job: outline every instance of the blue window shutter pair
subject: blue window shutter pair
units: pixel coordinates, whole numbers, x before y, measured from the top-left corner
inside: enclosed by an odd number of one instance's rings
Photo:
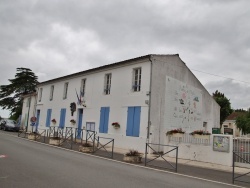
[[[51,119],[52,109],[47,109],[47,113],[46,122],[46,127],[50,127],[50,123]]]
[[[130,136],[139,137],[140,129],[140,121],[141,107],[128,107],[127,124],[126,136]]]
[[[108,129],[109,115],[110,107],[101,107],[100,121],[99,128],[99,133],[108,133]]]
[[[64,108],[62,108],[60,114],[60,121],[59,126],[60,128],[64,128],[66,115],[66,109]]]

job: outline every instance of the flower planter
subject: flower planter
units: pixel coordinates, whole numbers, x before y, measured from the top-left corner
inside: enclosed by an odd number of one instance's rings
[[[92,153],[94,150],[93,146],[89,147],[84,146],[80,145],[79,147],[79,151],[85,153]]]
[[[182,133],[174,133],[171,135],[170,136],[177,138],[181,138],[185,135]]]
[[[58,146],[61,145],[62,145],[62,140],[60,139],[50,138],[49,140],[49,144]]]
[[[142,155],[134,156],[130,156],[124,155],[123,160],[123,161],[131,163],[141,163],[142,161]]]
[[[40,139],[40,135],[36,134],[28,134],[28,138],[29,140],[33,140]]]
[[[194,134],[194,136],[193,134],[194,138],[199,139],[205,139],[209,140],[210,139],[210,135],[204,135]]]
[[[112,126],[116,129],[119,129],[121,127],[119,126]]]

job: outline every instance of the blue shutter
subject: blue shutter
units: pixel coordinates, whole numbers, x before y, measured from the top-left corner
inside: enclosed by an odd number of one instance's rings
[[[60,116],[60,121],[59,126],[60,128],[64,128],[66,115],[66,109],[61,109]]]
[[[141,107],[134,107],[134,115],[133,130],[133,136],[138,137],[139,137],[140,127],[140,121]]]
[[[110,108],[108,107],[101,107],[100,118],[99,129],[99,133],[108,133],[108,129],[109,115]]]
[[[127,120],[127,125],[126,136],[133,136],[133,131],[134,117],[134,107],[128,107]]]
[[[50,125],[51,117],[52,109],[47,109],[47,113],[46,122],[46,127],[49,127]]]
[[[108,129],[109,115],[110,108],[108,107],[106,107],[105,110],[105,114],[104,119],[105,117],[104,124],[104,133],[108,133]]]
[[[80,139],[81,137],[81,131],[82,125],[83,113],[83,109],[78,109],[78,115],[79,113],[78,122],[78,129],[77,138]]]
[[[130,136],[139,137],[140,131],[140,121],[141,107],[128,107],[127,121],[127,125],[126,136]]]
[[[99,133],[104,133],[104,129],[105,115],[105,107],[101,107],[100,117],[99,128]]]
[[[37,110],[37,114],[36,127],[36,132],[37,130],[39,125],[40,117],[40,110]]]

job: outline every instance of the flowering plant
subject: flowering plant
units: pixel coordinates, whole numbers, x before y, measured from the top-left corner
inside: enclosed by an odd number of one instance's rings
[[[114,122],[113,121],[112,126],[116,127],[120,127],[120,124],[118,122]]]
[[[186,132],[181,129],[183,128],[178,128],[180,129],[175,129],[168,131],[167,131],[166,135],[171,135],[175,133],[179,133],[183,134]]]
[[[207,131],[201,130],[196,130],[192,132],[191,131],[190,135],[196,135],[194,134],[203,135],[210,135],[212,134]]]
[[[56,123],[56,120],[54,119],[51,120],[52,123]]]
[[[73,119],[71,119],[70,122],[74,124],[77,122]]]

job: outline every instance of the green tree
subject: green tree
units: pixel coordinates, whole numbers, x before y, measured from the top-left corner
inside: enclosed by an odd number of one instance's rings
[[[245,136],[245,134],[249,134],[250,132],[250,109],[247,110],[249,111],[245,114],[236,118],[236,124],[237,128],[239,128],[242,132]]]
[[[16,68],[17,72],[14,79],[9,79],[10,84],[8,85],[1,85],[0,88],[0,105],[3,109],[7,109],[11,111],[11,119],[17,119],[22,112],[22,105],[23,101],[22,100],[22,96],[23,94],[27,94],[35,91],[36,84],[38,83],[38,77],[28,68],[24,68],[20,67],[22,68]]]
[[[225,120],[233,111],[231,107],[231,105],[230,100],[225,97],[225,95],[217,90],[216,90],[214,94],[213,92],[213,97],[220,106],[221,107],[220,110],[220,126],[222,126],[222,124]]]

